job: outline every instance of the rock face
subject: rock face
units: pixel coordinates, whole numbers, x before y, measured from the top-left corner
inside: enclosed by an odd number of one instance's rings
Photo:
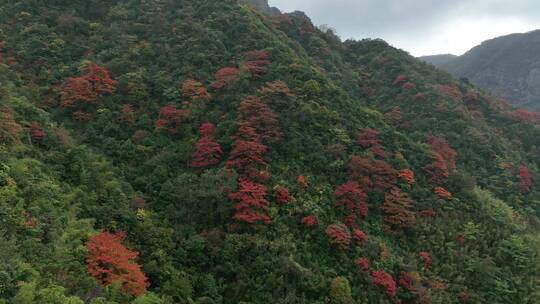
[[[420,59],[446,70],[456,76],[468,78],[471,82],[488,91],[507,100],[517,106],[540,111],[540,30],[520,34],[511,34],[486,41],[461,56],[441,55],[421,57]]]
[[[250,5],[251,5],[259,10],[263,13],[270,16],[275,16],[281,14],[280,10],[279,9],[274,7],[270,7],[268,3],[268,0],[242,0],[240,1]]]

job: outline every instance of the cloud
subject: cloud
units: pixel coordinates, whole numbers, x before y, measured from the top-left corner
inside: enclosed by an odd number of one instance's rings
[[[382,38],[397,47],[405,49],[415,55],[423,55],[441,53],[453,53],[460,54],[487,39],[515,32],[523,32],[540,28],[540,1],[532,0],[405,0],[269,0],[270,4],[286,11],[301,10],[306,12],[316,24],[326,24],[336,29],[339,35],[344,39],[351,38],[359,39],[366,38]]]

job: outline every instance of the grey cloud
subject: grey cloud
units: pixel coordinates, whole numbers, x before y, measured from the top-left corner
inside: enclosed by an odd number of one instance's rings
[[[326,24],[335,28],[342,38],[382,38],[401,45],[409,45],[422,42],[437,34],[443,27],[455,19],[464,18],[472,19],[493,18],[517,18],[525,22],[536,23],[540,22],[540,1],[536,0],[330,0],[269,0],[270,4],[285,11],[298,10],[304,11],[318,24]]]

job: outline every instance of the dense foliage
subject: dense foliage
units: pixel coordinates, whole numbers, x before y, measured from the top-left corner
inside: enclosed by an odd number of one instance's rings
[[[94,304],[135,303],[540,303],[540,170],[540,126],[538,120],[387,45],[383,40],[342,41],[330,30],[318,30],[302,12],[265,16],[234,0],[212,1],[184,0],[47,1],[25,0],[1,2],[0,12],[0,303],[90,303]]]

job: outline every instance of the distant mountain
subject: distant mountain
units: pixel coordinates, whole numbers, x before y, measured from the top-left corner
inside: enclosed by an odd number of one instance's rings
[[[506,99],[517,106],[540,110],[540,29],[529,33],[507,35],[486,41],[461,56],[445,55],[440,55],[421,57],[420,59],[446,70],[456,76],[468,78],[474,84],[496,95]]]

